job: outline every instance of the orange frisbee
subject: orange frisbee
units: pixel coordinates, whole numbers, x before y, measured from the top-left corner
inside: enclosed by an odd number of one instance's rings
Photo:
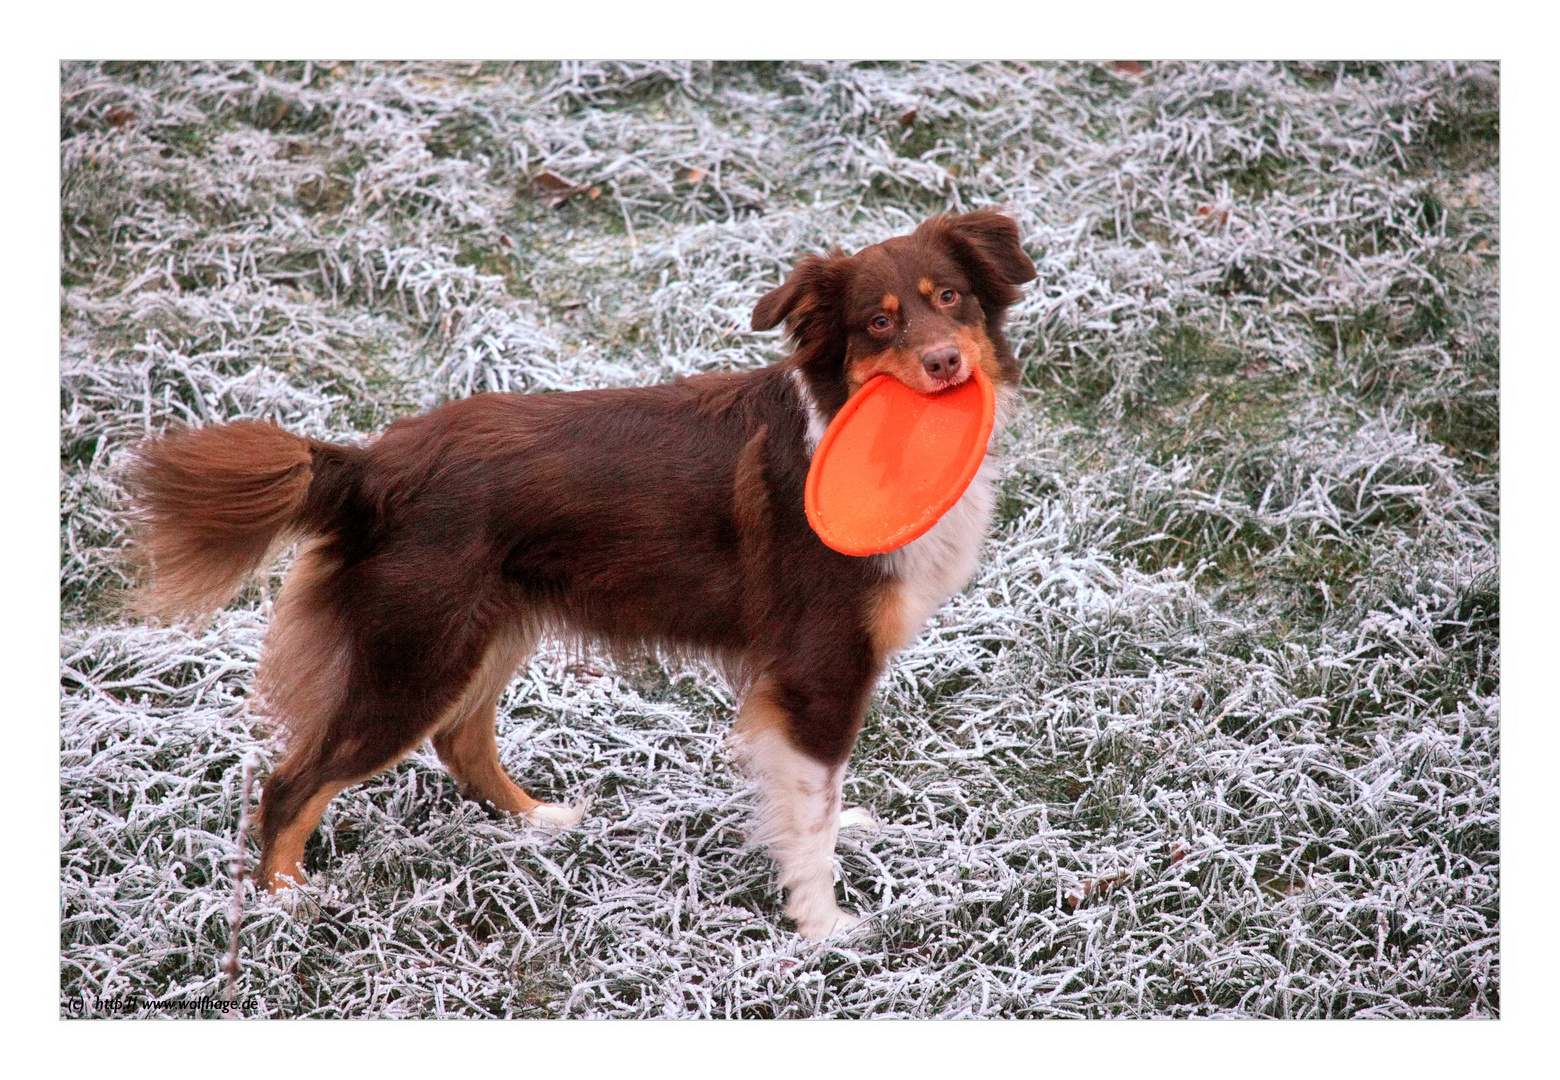
[[[995,417],[995,393],[987,375],[976,365],[969,379],[949,390],[923,395],[887,374],[874,377],[838,411],[817,445],[806,481],[804,503],[809,524],[828,547],[857,557],[887,552],[905,545],[930,529],[964,494],[984,460]]]

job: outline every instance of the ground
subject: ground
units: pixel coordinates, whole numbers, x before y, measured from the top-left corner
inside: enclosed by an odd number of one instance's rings
[[[1041,272],[1009,319],[1026,389],[1004,449],[999,516],[978,573],[885,677],[845,787],[882,825],[841,836],[839,894],[869,919],[849,937],[809,944],[784,922],[772,870],[745,835],[755,798],[724,748],[733,702],[713,673],[646,660],[629,667],[548,647],[511,685],[499,709],[500,751],[515,778],[542,797],[591,803],[578,830],[548,835],[463,802],[429,750],[334,801],[308,853],[311,880],[290,905],[247,893],[237,991],[277,1016],[1493,1016],[1499,1014],[1499,71],[1484,64],[64,65],[61,86],[61,997],[181,1000],[221,993],[244,762],[263,780],[272,753],[246,695],[280,571],[199,627],[134,623],[115,606],[133,577],[119,475],[134,440],[171,422],[264,416],[321,438],[363,439],[396,417],[469,393],[635,384],[772,362],[784,342],[748,329],[751,307],[801,253],[878,242],[937,212],[1004,205]]]

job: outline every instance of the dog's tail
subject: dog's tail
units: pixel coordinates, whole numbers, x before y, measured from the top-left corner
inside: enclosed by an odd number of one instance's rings
[[[131,614],[189,618],[215,611],[232,599],[247,579],[288,539],[330,532],[355,491],[364,451],[295,436],[268,422],[241,421],[198,428],[180,427],[140,443],[125,477],[130,490],[137,551],[151,578],[128,598]]]

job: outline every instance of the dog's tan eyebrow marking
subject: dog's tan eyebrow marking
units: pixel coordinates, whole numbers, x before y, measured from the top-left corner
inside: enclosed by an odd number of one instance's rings
[[[890,293],[884,295],[881,304],[883,310],[892,315],[897,314],[900,308],[900,302],[896,295]]]
[[[918,287],[920,293],[924,296],[930,297],[935,287],[933,281],[928,277],[923,277],[920,281]]]

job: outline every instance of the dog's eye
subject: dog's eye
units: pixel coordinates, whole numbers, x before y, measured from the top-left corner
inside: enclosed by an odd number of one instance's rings
[[[886,316],[880,314],[872,318],[869,323],[869,327],[876,331],[883,331],[888,329],[893,325],[891,320]]]
[[[940,295],[940,301],[944,306],[953,304],[958,298],[958,294],[955,290],[949,289],[944,289]]]

